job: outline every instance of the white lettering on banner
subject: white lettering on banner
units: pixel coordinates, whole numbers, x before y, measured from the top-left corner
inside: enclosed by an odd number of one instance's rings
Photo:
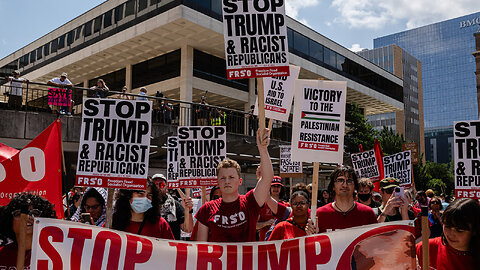
[[[134,101],[118,99],[108,99],[84,98],[81,133],[78,153],[77,172],[77,185],[117,188],[145,189],[148,170],[151,121],[152,101]],[[125,181],[120,183],[112,180]]]
[[[34,147],[29,147],[22,149],[19,153],[19,159],[20,173],[24,180],[31,182],[35,182],[43,179],[45,175],[45,155],[42,149]],[[4,181],[7,176],[6,171],[4,166],[0,162],[0,182]]]
[[[214,269],[227,269],[317,269],[318,265],[322,269],[350,269],[352,261],[359,265],[381,265],[386,269],[415,269],[415,253],[410,250],[415,243],[414,230],[411,221],[401,221],[369,225],[322,234],[285,240],[264,242],[227,243],[186,242],[152,238],[94,226],[54,219],[36,218],[33,236],[30,266],[32,270],[43,269],[103,269],[107,264],[109,269],[156,269],[160,264],[162,269],[197,269],[201,270]],[[387,257],[377,251],[392,249],[392,245],[396,247]]]
[[[284,0],[267,1],[265,0],[242,1],[230,0],[222,0],[225,49],[227,66],[227,75],[228,79],[240,79],[258,77],[288,76],[289,72],[288,63],[288,47]]]
[[[464,121],[454,122],[454,149],[455,171],[455,188],[457,197],[465,197],[469,198],[480,199],[479,193],[480,189],[480,121],[476,120],[477,121]]]
[[[346,86],[346,82],[319,81],[317,80],[296,80],[295,85],[295,98],[293,122],[292,143],[292,160],[310,162],[321,162],[343,164],[343,149],[345,122]]]
[[[412,181],[411,177],[412,173],[411,150],[406,151],[395,154],[388,156],[383,157],[384,173],[384,178],[390,177],[394,177],[400,181],[400,185],[409,188],[411,185]]]
[[[226,131],[225,126],[216,126],[212,127],[206,126],[190,126],[182,127],[178,127],[178,178],[180,187],[207,186],[216,185],[216,168],[219,162],[226,158]]]
[[[380,173],[378,169],[378,164],[375,154],[375,150],[370,150],[364,152],[352,154],[351,155],[352,162],[354,170],[355,170],[360,178],[364,178],[377,179],[380,177]]]

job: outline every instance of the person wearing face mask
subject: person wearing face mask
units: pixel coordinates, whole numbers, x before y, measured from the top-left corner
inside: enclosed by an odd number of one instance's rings
[[[112,228],[118,230],[136,234],[158,238],[169,239],[175,240],[173,234],[166,220],[160,217],[158,191],[155,184],[149,180],[146,191],[142,190],[120,190],[114,209]]]
[[[372,208],[372,209],[380,206],[382,204],[375,202],[372,198],[372,194],[374,186],[372,182],[369,178],[360,178],[359,181],[358,200],[358,202],[368,206]]]

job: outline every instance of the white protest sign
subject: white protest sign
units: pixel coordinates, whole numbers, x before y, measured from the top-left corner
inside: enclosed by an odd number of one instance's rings
[[[285,76],[289,75],[288,49],[286,19],[285,12],[285,0],[248,0],[243,1],[233,0],[222,0],[223,16],[224,36],[228,79],[238,79],[262,77]]]
[[[295,98],[292,139],[292,160],[297,161],[334,163],[343,164],[343,154],[345,119],[345,108],[347,91],[345,82],[309,80],[296,80],[295,87]]]
[[[384,178],[393,177],[400,181],[400,186],[407,188],[410,188],[412,183],[412,164],[411,159],[412,155],[410,150],[383,157],[384,173]]]
[[[169,188],[177,188],[179,187],[178,176],[178,147],[177,149],[178,143],[178,139],[176,136],[172,136],[167,138],[167,177],[166,175],[168,185],[166,186]]]
[[[380,173],[378,169],[378,163],[375,154],[375,150],[372,150],[359,153],[351,154],[351,157],[354,170],[355,170],[360,178],[368,178],[374,180],[379,180],[380,176]]]
[[[178,165],[179,167],[178,176],[180,187],[217,186],[216,168],[219,162],[226,158],[226,131],[225,126],[180,126],[178,129]]]
[[[111,99],[85,98],[83,103],[82,122],[78,155],[76,185],[83,186],[129,189],[146,189],[146,184],[148,172],[152,106],[152,101],[143,101]]]
[[[290,76],[274,77],[267,77],[263,78],[264,88],[265,117],[285,122],[288,122],[294,91],[295,81],[298,77],[300,71],[300,67],[296,66],[290,65]],[[254,112],[255,115],[258,115],[258,95]]]
[[[302,176],[302,162],[292,161],[291,158],[291,146],[289,145],[280,145],[280,176],[283,177],[298,177]]]
[[[480,121],[476,120],[477,121],[464,121],[454,122],[454,147],[455,169],[455,197],[460,198],[465,198],[480,199]]]

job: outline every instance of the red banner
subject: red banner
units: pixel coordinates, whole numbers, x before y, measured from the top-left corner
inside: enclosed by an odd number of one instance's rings
[[[16,194],[22,192],[27,192],[41,196],[55,205],[57,217],[62,218],[64,217],[61,188],[62,184],[61,157],[61,121],[58,119],[53,123],[24,148],[16,153],[12,156],[7,158],[0,163],[0,205],[7,205]],[[4,156],[16,152],[7,146],[1,144],[0,149],[0,156]]]
[[[375,139],[373,149],[375,151],[375,155],[377,162],[378,169],[380,173],[380,176],[378,180],[382,180],[384,177],[383,155],[384,156],[379,142],[378,139]],[[380,181],[374,181],[374,191],[379,192]]]

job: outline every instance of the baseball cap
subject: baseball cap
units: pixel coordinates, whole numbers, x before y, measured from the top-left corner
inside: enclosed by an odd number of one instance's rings
[[[166,177],[162,174],[155,174],[152,176],[152,180],[159,179],[161,179],[167,181]]]
[[[272,186],[275,185],[279,185],[283,187],[284,185],[282,183],[282,178],[278,176],[274,176],[274,177],[271,184]]]
[[[20,75],[20,72],[17,70],[15,70],[11,73],[15,74]]]
[[[61,74],[61,77],[68,77],[68,74],[64,72]]]
[[[397,187],[400,185],[400,181],[397,179],[393,177],[387,177],[389,178],[385,178],[380,181],[380,188],[383,189],[387,189]]]

